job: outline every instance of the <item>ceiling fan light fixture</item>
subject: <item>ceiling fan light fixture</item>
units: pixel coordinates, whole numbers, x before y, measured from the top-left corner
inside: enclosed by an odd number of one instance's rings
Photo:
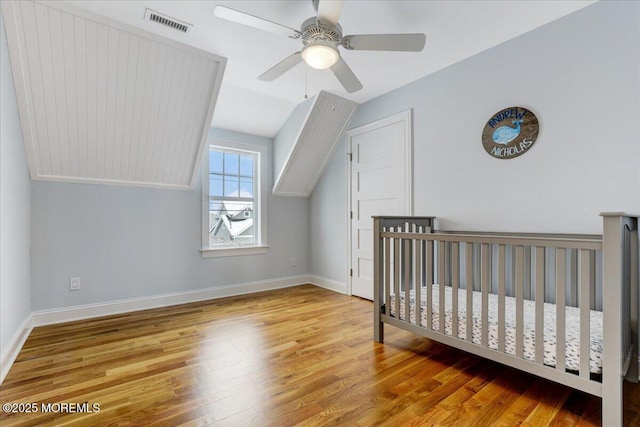
[[[334,47],[332,45],[319,42],[316,42],[305,46],[301,53],[303,59],[310,67],[317,69],[326,69],[331,67],[339,60],[340,56],[338,50]]]

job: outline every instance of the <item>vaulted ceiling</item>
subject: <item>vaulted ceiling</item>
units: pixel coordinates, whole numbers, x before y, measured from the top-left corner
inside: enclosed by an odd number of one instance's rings
[[[314,70],[301,63],[273,82],[258,81],[257,76],[302,47],[299,41],[221,19],[212,14],[216,5],[223,5],[294,28],[316,14],[309,0],[215,1],[116,0],[68,1],[3,1],[2,6],[29,165],[33,179],[189,188],[196,182],[199,163],[209,126],[274,138],[297,104],[326,90],[356,104],[364,102],[583,7],[593,1],[420,1],[346,0],[340,18],[344,34],[401,33],[426,33],[427,43],[423,52],[340,51],[365,88],[349,95],[329,70]],[[190,25],[190,31],[183,32],[147,19],[149,9]]]
[[[297,104],[304,101],[305,92],[311,97],[324,90],[360,104],[380,95],[575,11],[594,2],[575,0],[515,0],[346,0],[339,20],[345,34],[397,33],[425,33],[427,38],[425,49],[420,53],[340,50],[342,55],[365,87],[359,91],[348,95],[329,70],[314,70],[300,64],[272,83],[257,80],[258,76],[300,48],[300,41],[230,22],[214,16],[213,10],[218,3],[298,30],[304,20],[315,15],[311,0],[233,0],[221,1],[199,0],[190,1],[144,0],[81,0],[72,3],[89,10],[227,58],[227,66],[212,124],[216,127],[269,137],[274,137]],[[187,35],[143,19],[147,7],[194,25]]]

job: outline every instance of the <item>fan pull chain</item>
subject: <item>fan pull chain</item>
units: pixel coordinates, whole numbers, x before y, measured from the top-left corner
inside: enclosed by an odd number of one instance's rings
[[[332,82],[332,89],[334,94],[338,93],[337,92],[336,85],[337,79],[338,78],[333,75]]]
[[[308,87],[307,89],[308,79],[307,68],[306,63],[304,67],[305,83],[305,94],[304,98],[307,99],[308,97]]]

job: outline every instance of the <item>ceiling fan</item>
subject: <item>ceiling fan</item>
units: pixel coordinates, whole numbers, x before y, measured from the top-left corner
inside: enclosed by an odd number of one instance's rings
[[[330,69],[348,93],[360,90],[363,86],[339,53],[338,46],[351,50],[406,51],[420,51],[425,47],[426,35],[421,33],[411,34],[389,34],[343,35],[341,26],[338,22],[343,6],[343,0],[311,0],[317,15],[304,21],[299,31],[243,12],[219,5],[215,7],[214,13],[217,17],[227,20],[289,37],[293,39],[301,39],[303,46],[301,50],[291,55],[258,77],[262,81],[273,81],[302,61],[317,69]]]

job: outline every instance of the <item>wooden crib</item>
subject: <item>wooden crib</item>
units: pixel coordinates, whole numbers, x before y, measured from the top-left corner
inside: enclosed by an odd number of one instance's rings
[[[600,397],[603,402],[603,426],[622,425],[623,379],[638,381],[638,277],[639,273],[638,232],[638,217],[620,213],[603,213],[603,234],[597,236],[548,234],[468,233],[433,230],[435,217],[374,217],[374,339],[382,344],[384,322],[449,345]]]

